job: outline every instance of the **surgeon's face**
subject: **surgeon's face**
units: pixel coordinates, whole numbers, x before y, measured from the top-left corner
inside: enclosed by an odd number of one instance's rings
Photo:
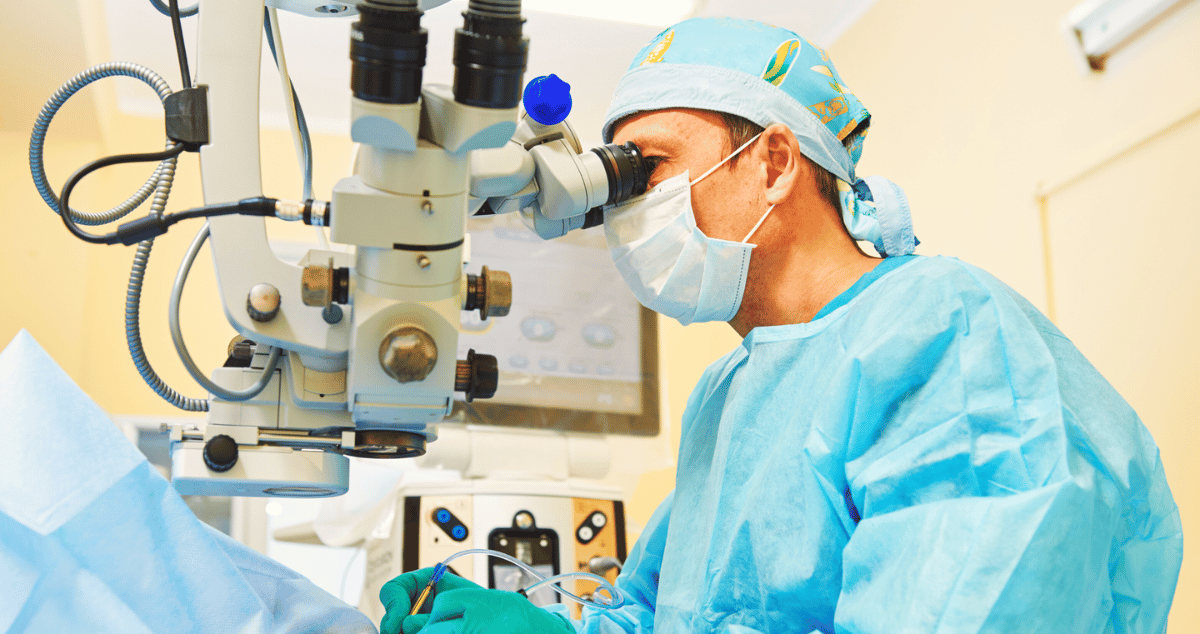
[[[736,148],[730,147],[727,128],[719,115],[707,111],[686,109],[668,109],[632,115],[619,123],[614,132],[614,143],[635,142],[653,168],[649,184],[650,188],[687,170],[693,180],[720,162]],[[698,227],[709,237],[735,241],[741,241],[768,208],[764,195],[765,172],[753,153],[754,143],[738,155],[735,166],[727,162],[693,187],[691,193],[692,205]]]

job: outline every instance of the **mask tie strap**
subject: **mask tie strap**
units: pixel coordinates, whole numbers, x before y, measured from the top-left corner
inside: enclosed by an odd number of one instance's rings
[[[761,226],[766,219],[774,208],[776,206],[772,204],[750,231],[741,242],[746,244],[748,241]]]
[[[762,133],[759,133],[739,147],[733,152],[700,176],[690,182],[690,185],[694,185],[714,172],[720,167],[729,161],[761,136]]]

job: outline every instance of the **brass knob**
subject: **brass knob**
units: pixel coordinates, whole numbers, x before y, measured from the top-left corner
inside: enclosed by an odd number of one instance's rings
[[[512,281],[509,273],[502,271],[491,270],[484,265],[479,276],[467,275],[467,295],[463,309],[468,311],[478,309],[480,313],[480,318],[485,320],[491,317],[505,316],[509,313],[512,301]]]
[[[311,264],[303,268],[301,279],[301,287],[302,301],[306,306],[323,307],[333,304],[333,289],[334,285],[332,259],[326,264]]]

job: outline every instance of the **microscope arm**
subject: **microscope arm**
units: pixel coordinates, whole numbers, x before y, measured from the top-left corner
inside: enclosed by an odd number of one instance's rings
[[[262,0],[205,0],[199,27],[197,63],[197,84],[208,86],[210,141],[200,152],[204,199],[209,204],[261,195],[258,102],[263,6]],[[228,320],[240,334],[254,341],[295,351],[314,362],[321,359],[324,370],[344,366],[349,338],[350,319],[331,325],[322,318],[322,311],[304,305],[301,300],[301,268],[281,261],[270,250],[263,218],[228,216],[210,219],[213,258],[222,302]],[[249,290],[261,282],[277,288],[281,299],[278,315],[267,323],[253,320],[245,309]]]

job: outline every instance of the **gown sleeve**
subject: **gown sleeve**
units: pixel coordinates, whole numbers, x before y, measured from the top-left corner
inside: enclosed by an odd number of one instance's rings
[[[1134,412],[1061,333],[1024,300],[995,279],[973,274],[953,292],[906,298],[915,315],[882,306],[862,324],[872,335],[860,352],[858,389],[844,467],[849,498],[861,517],[843,552],[843,579],[835,615],[836,632],[850,634],[905,632],[1095,632],[1156,633],[1163,632],[1181,562],[1182,534],[1178,510],[1168,489],[1155,443]]]
[[[647,634],[653,631],[655,607],[661,566],[674,494],[672,492],[658,507],[629,554],[615,584],[625,598],[625,603],[622,607],[610,610],[584,607],[582,619],[569,621],[579,634]],[[559,604],[547,609],[567,616],[566,606]]]

